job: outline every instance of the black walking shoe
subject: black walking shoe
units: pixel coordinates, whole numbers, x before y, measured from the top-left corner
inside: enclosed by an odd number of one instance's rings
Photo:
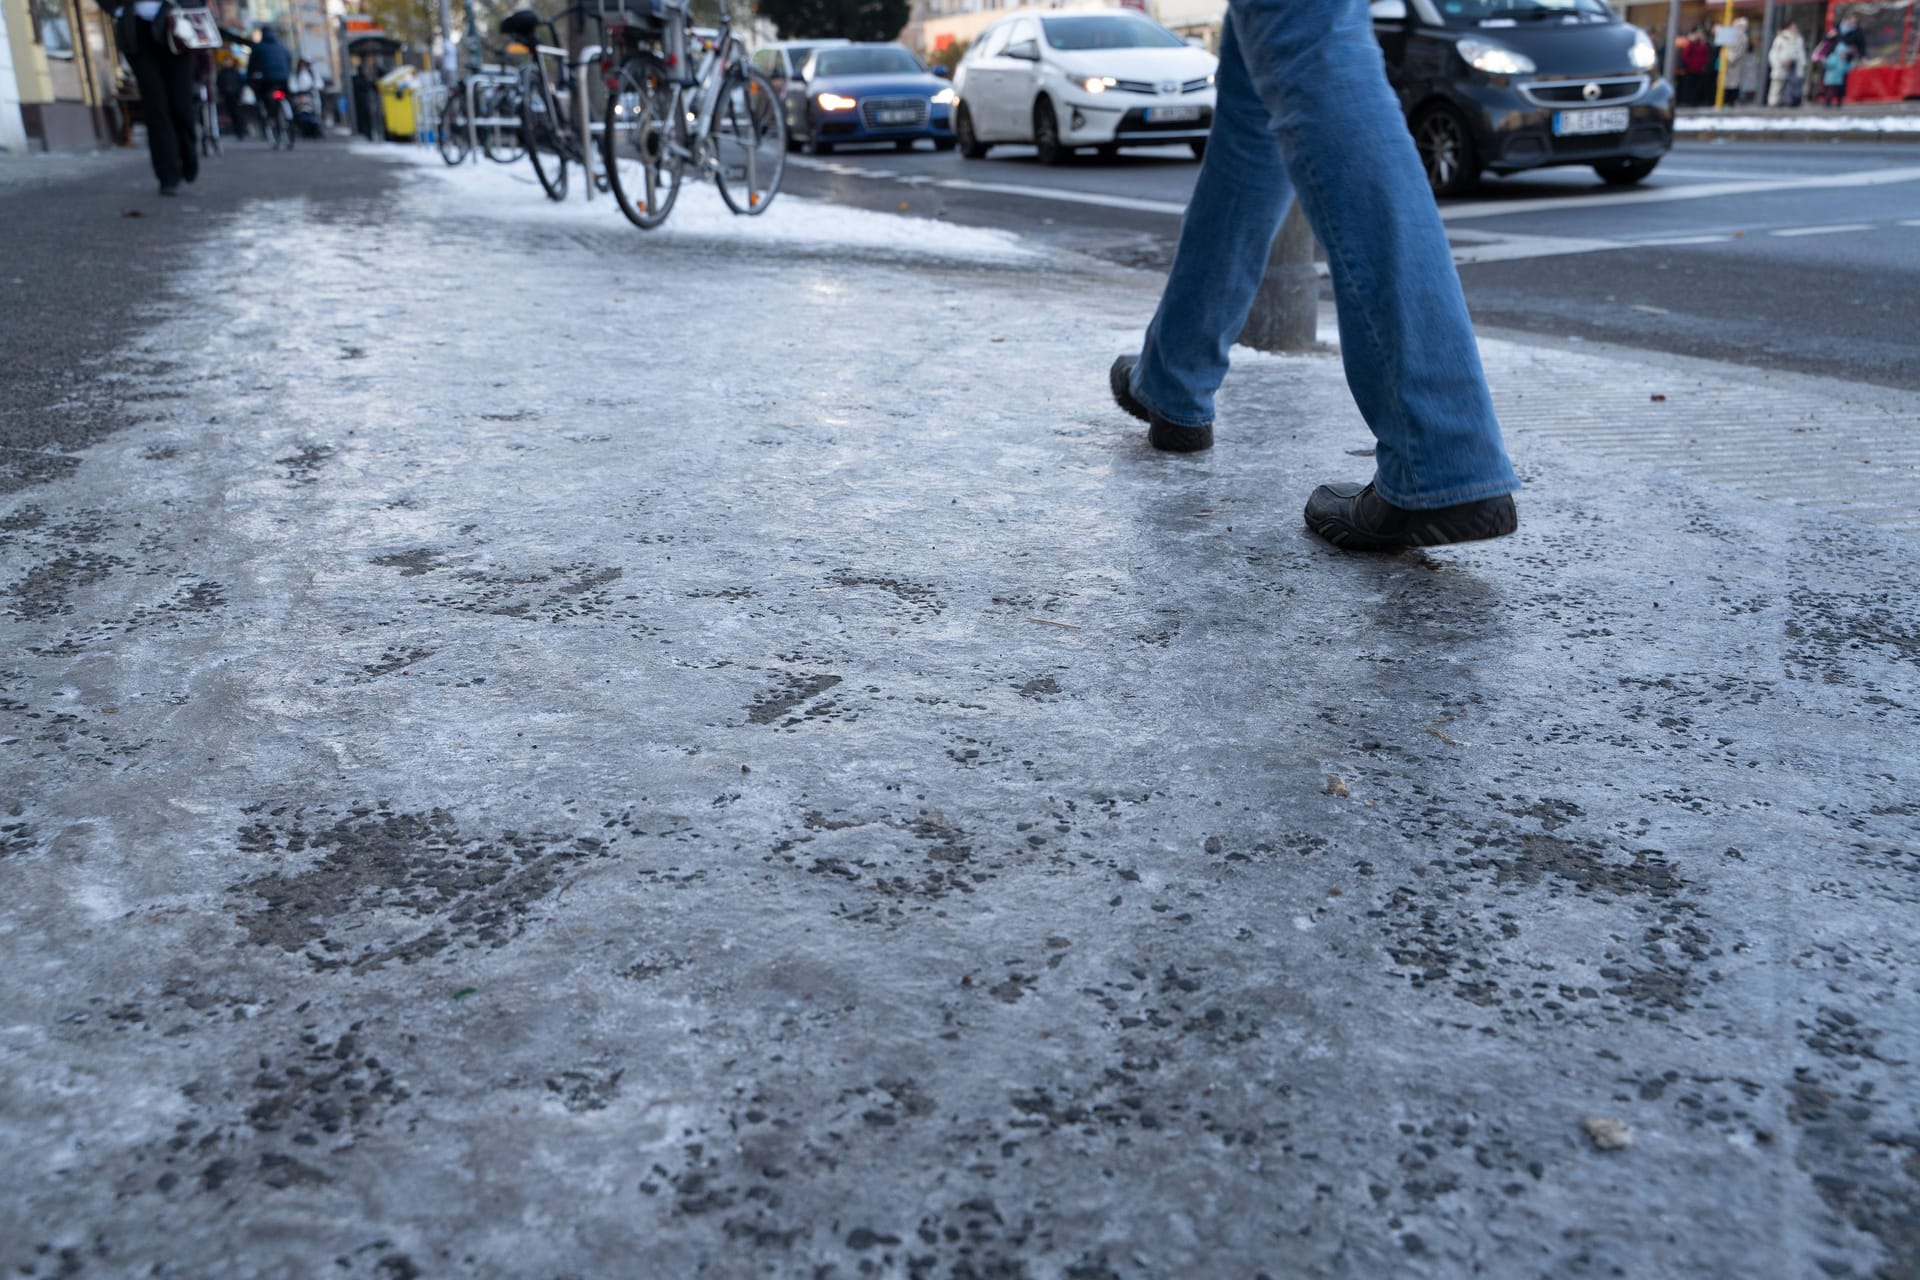
[[[163,197],[176,197],[179,193],[179,184],[177,183],[161,183],[159,190],[159,195]]]
[[[1154,448],[1174,452],[1194,452],[1206,450],[1213,445],[1213,430],[1211,424],[1199,426],[1184,426],[1170,421],[1151,411],[1134,396],[1130,389],[1131,374],[1139,358],[1133,355],[1118,356],[1109,370],[1110,388],[1116,404],[1131,415],[1149,425],[1148,441]]]
[[[1336,546],[1354,551],[1389,551],[1493,538],[1513,533],[1517,527],[1517,509],[1510,494],[1429,510],[1413,510],[1396,507],[1379,496],[1371,484],[1339,483],[1317,487],[1305,507],[1305,522],[1311,531]]]

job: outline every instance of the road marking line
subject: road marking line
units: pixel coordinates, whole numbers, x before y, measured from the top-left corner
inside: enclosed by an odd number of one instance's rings
[[[1732,236],[1725,234],[1710,234],[1708,235],[1673,236],[1649,238],[1628,242],[1637,247],[1642,246],[1652,247],[1696,245],[1729,242]]]
[[[1709,183],[1679,187],[1654,188],[1604,196],[1591,192],[1574,196],[1539,199],[1519,199],[1449,207],[1441,211],[1443,219],[1448,221],[1575,209],[1605,209],[1613,206],[1667,202],[1786,191],[1885,185],[1920,180],[1920,168],[1911,166],[1840,174],[1762,181]]]
[[[1920,219],[1904,219],[1899,222],[1900,226],[1915,227],[1920,227]]]
[[[1873,229],[1871,224],[1851,223],[1853,224],[1836,224],[1775,230],[1768,233],[1776,237],[1797,237],[1866,231]]]
[[[1758,181],[1721,182],[1649,189],[1610,195],[1588,192],[1572,196],[1496,201],[1446,207],[1439,212],[1447,222],[1574,209],[1602,209],[1620,205],[1655,203],[1785,191],[1885,185],[1920,180],[1920,165],[1840,174]],[[1177,216],[1184,214],[1187,202],[1149,199],[1063,189],[949,178],[937,180],[930,185],[946,189]],[[900,181],[906,174],[796,156],[788,161],[801,167],[842,175]],[[1665,243],[1705,243],[1725,237],[1671,237]]]
[[[963,179],[943,179],[934,184],[943,188],[983,193],[999,194],[1178,216],[1185,213],[1186,203],[1055,189],[1042,190],[1015,184],[977,182]]]

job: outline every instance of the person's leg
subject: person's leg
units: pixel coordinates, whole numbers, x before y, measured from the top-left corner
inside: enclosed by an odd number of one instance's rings
[[[183,178],[179,144],[175,133],[168,99],[169,89],[162,65],[166,55],[151,32],[149,23],[142,21],[137,24],[136,46],[130,58],[139,92],[153,170],[164,191],[177,186]]]
[[[1330,264],[1348,384],[1377,442],[1375,491],[1394,507],[1424,511],[1507,494],[1520,487],[1503,446],[1450,246],[1399,103],[1389,85],[1365,0],[1230,0],[1230,18],[1247,71],[1269,113],[1285,165]]]
[[[198,133],[192,58],[184,55],[162,56],[160,71],[165,85],[167,111],[176,140],[181,176],[187,183],[197,179],[199,165]]]
[[[1215,115],[1197,183],[1182,221],[1179,244],[1159,306],[1149,328],[1131,384],[1132,394],[1151,411],[1182,427],[1209,424],[1214,418],[1213,397],[1228,368],[1228,351],[1244,324],[1260,282],[1274,238],[1292,200],[1292,187],[1282,164],[1279,147],[1240,55],[1233,23],[1229,17],[1223,27],[1217,75]]]

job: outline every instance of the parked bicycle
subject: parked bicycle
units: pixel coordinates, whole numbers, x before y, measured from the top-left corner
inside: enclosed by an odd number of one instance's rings
[[[495,162],[513,162],[521,158],[521,101],[519,72],[478,67],[451,89],[440,117],[437,138],[440,154],[448,165],[459,165],[468,157],[475,146]]]
[[[567,196],[569,165],[577,165],[592,178],[588,153],[574,119],[573,97],[577,67],[558,35],[557,20],[576,15],[598,21],[600,16],[578,4],[547,20],[531,9],[520,9],[500,21],[499,30],[532,50],[520,73],[518,89],[520,100],[520,140],[549,199],[560,202]],[[589,122],[594,98],[599,96],[588,82]],[[539,43],[538,36],[544,29],[551,43]],[[556,67],[554,74],[547,70],[549,62]]]
[[[605,179],[625,215],[642,230],[660,226],[671,213],[686,169],[715,182],[724,201],[735,214],[759,215],[778,194],[787,149],[784,113],[770,81],[748,61],[744,45],[732,35],[732,13],[723,5],[717,31],[709,38],[693,32],[687,0],[653,0],[648,13],[657,27],[658,53],[637,39],[611,83],[600,141]]]

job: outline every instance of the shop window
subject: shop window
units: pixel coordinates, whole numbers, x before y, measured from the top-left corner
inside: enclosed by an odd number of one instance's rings
[[[75,56],[72,28],[64,0],[32,0],[33,24],[36,38],[47,57],[72,60]]]

